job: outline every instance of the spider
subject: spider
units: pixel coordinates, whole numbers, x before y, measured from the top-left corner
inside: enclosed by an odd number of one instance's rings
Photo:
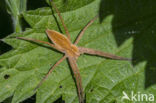
[[[46,33],[51,41],[53,42],[53,44],[45,41],[37,40],[29,38],[19,37],[15,37],[18,39],[20,39],[34,42],[41,43],[49,45],[53,48],[61,52],[62,53],[64,53],[64,56],[54,64],[48,72],[40,82],[35,89],[35,90],[40,87],[40,86],[51,73],[57,65],[59,65],[63,60],[68,59],[69,63],[75,78],[76,82],[77,90],[79,99],[79,103],[84,103],[84,96],[82,83],[80,73],[78,67],[76,63],[77,58],[82,54],[86,53],[87,54],[100,56],[113,59],[124,60],[130,60],[130,59],[122,57],[107,53],[97,50],[92,49],[90,48],[86,48],[77,46],[81,38],[86,30],[98,17],[98,15],[96,16],[91,20],[88,23],[81,31],[76,39],[74,43],[72,43],[70,39],[70,35],[68,30],[60,13],[53,1],[51,1],[52,7],[54,7],[58,15],[65,30],[66,36],[54,30],[50,30],[48,29],[47,28]]]

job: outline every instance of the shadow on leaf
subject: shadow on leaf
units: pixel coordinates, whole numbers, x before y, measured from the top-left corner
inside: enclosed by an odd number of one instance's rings
[[[156,1],[152,0],[149,1],[145,0],[137,0],[133,1],[129,0],[128,1],[120,0],[116,1],[112,0],[101,0],[99,11],[100,17],[100,22],[102,22],[105,17],[109,15],[113,15],[114,16],[112,22],[112,30],[118,46],[119,46],[126,40],[131,37],[133,37],[133,46],[132,57],[135,61],[133,63],[134,66],[140,62],[145,61],[147,62],[145,72],[145,88],[147,88],[152,85],[155,84],[156,84],[156,80],[154,77],[156,74],[156,62],[155,64],[156,58],[156,48],[155,50],[156,43],[156,39],[155,41],[156,35],[155,36],[156,30],[156,23],[154,22],[156,17]]]

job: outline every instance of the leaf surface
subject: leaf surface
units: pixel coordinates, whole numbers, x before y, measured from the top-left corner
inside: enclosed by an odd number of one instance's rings
[[[33,10],[31,10],[23,13],[25,19],[31,27],[25,31],[21,35],[14,33],[3,40],[14,48],[10,51],[0,56],[0,102],[9,97],[13,95],[12,103],[17,103],[22,101],[35,94],[33,90],[48,71],[53,64],[60,59],[63,55],[50,47],[45,45],[30,42],[22,40],[18,40],[11,37],[20,36],[27,38],[32,38],[45,41],[50,41],[46,35],[45,31],[48,27],[48,29],[55,30],[60,32],[65,33],[60,21],[56,14],[52,15],[51,8],[46,7]],[[107,59],[99,57],[88,55],[81,55],[77,61],[78,66],[81,74],[83,87],[86,95],[86,102],[89,103],[113,103],[111,102],[124,103],[121,100],[123,95],[122,92],[124,91],[130,95],[131,91],[145,93],[149,93],[156,94],[156,85],[153,85],[147,89],[144,88],[145,77],[145,73],[146,61],[140,62],[133,66],[131,62]],[[98,19],[89,27],[77,46],[81,46],[95,49],[110,53],[129,58],[132,58],[133,42],[134,38],[132,37],[127,38],[120,46],[118,46],[114,34],[112,22],[116,15],[110,14],[105,17],[102,22]],[[51,103],[55,101],[60,97],[68,103],[78,103],[77,91],[69,65],[67,59],[58,66],[55,69],[44,83],[38,88],[36,98],[36,103]],[[66,5],[61,4],[63,3],[56,2],[60,10],[62,15],[71,35],[72,41],[74,41],[78,34],[82,29],[93,17],[99,13],[99,11],[101,0],[88,0],[84,4],[80,4],[84,2],[79,2],[79,6],[76,1],[73,4],[69,3],[67,9],[63,9]],[[118,26],[119,25],[117,33],[123,32],[124,27],[119,24],[115,24]],[[6,74],[11,76],[7,79],[4,78]],[[131,23],[135,22],[135,18]]]

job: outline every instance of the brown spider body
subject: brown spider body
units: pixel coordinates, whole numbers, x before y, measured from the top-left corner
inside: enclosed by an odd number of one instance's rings
[[[51,41],[54,43],[57,48],[58,48],[64,53],[68,56],[74,57],[78,58],[80,55],[80,53],[78,47],[70,42],[70,41],[67,37],[60,33],[56,31],[52,30],[46,30],[46,32]]]
[[[59,51],[65,54],[60,60],[55,63],[46,75],[40,82],[35,89],[36,90],[44,81],[48,76],[54,69],[57,65],[58,65],[64,60],[67,58],[69,62],[69,63],[74,75],[77,88],[79,100],[79,103],[84,103],[84,96],[82,83],[80,73],[78,67],[76,63],[77,58],[82,54],[87,53],[85,54],[95,55],[108,58],[122,60],[132,60],[127,58],[122,57],[107,53],[97,50],[92,49],[90,48],[78,47],[77,45],[79,41],[83,35],[86,29],[95,21],[98,16],[96,16],[91,20],[89,22],[82,30],[76,39],[77,40],[73,43],[71,42],[69,33],[67,27],[66,27],[59,11],[54,4],[53,2],[52,5],[56,10],[66,32],[67,37],[64,35],[56,31],[47,29],[46,32],[49,38],[53,43],[54,44],[45,41],[37,40],[29,38],[20,37],[16,37],[17,39],[21,39],[29,41],[31,41],[39,43],[47,44]]]

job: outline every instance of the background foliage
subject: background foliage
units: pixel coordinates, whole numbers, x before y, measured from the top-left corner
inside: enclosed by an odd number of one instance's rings
[[[125,102],[128,103],[133,101],[121,101],[122,91],[126,91],[129,95],[131,91],[145,93],[151,93],[156,95],[156,81],[155,77],[156,73],[156,52],[155,48],[156,42],[155,38],[156,26],[155,21],[156,15],[156,1],[152,0],[149,1],[145,0],[126,1],[120,0],[116,1],[112,0],[57,0],[55,3],[61,12],[66,24],[69,29],[73,41],[82,28],[86,25],[88,21],[94,17],[98,12],[101,17],[90,27],[89,27],[79,44],[79,46],[87,47],[96,49],[122,56],[132,58],[134,59],[132,63],[125,61],[111,60],[89,55],[82,55],[78,60],[78,64],[81,74],[84,88],[86,95],[86,103],[110,103],[114,102],[121,103]],[[0,37],[2,40],[0,43],[0,101],[2,102],[10,103],[27,102],[26,98],[31,98],[30,102],[44,103],[61,102],[65,101],[68,103],[76,103],[78,100],[74,81],[69,67],[67,61],[65,61],[60,65],[56,69],[36,92],[32,91],[48,70],[62,55],[54,50],[44,45],[19,40],[10,37],[19,36],[30,38],[35,38],[40,40],[49,41],[44,31],[48,28],[64,33],[64,30],[57,16],[48,4],[48,0],[46,1],[42,0],[38,2],[34,0],[23,1],[21,0],[6,0],[6,2],[0,0],[0,16],[1,20],[0,29]],[[12,16],[10,17],[7,13],[8,13]],[[36,98],[36,100],[31,100]]]

